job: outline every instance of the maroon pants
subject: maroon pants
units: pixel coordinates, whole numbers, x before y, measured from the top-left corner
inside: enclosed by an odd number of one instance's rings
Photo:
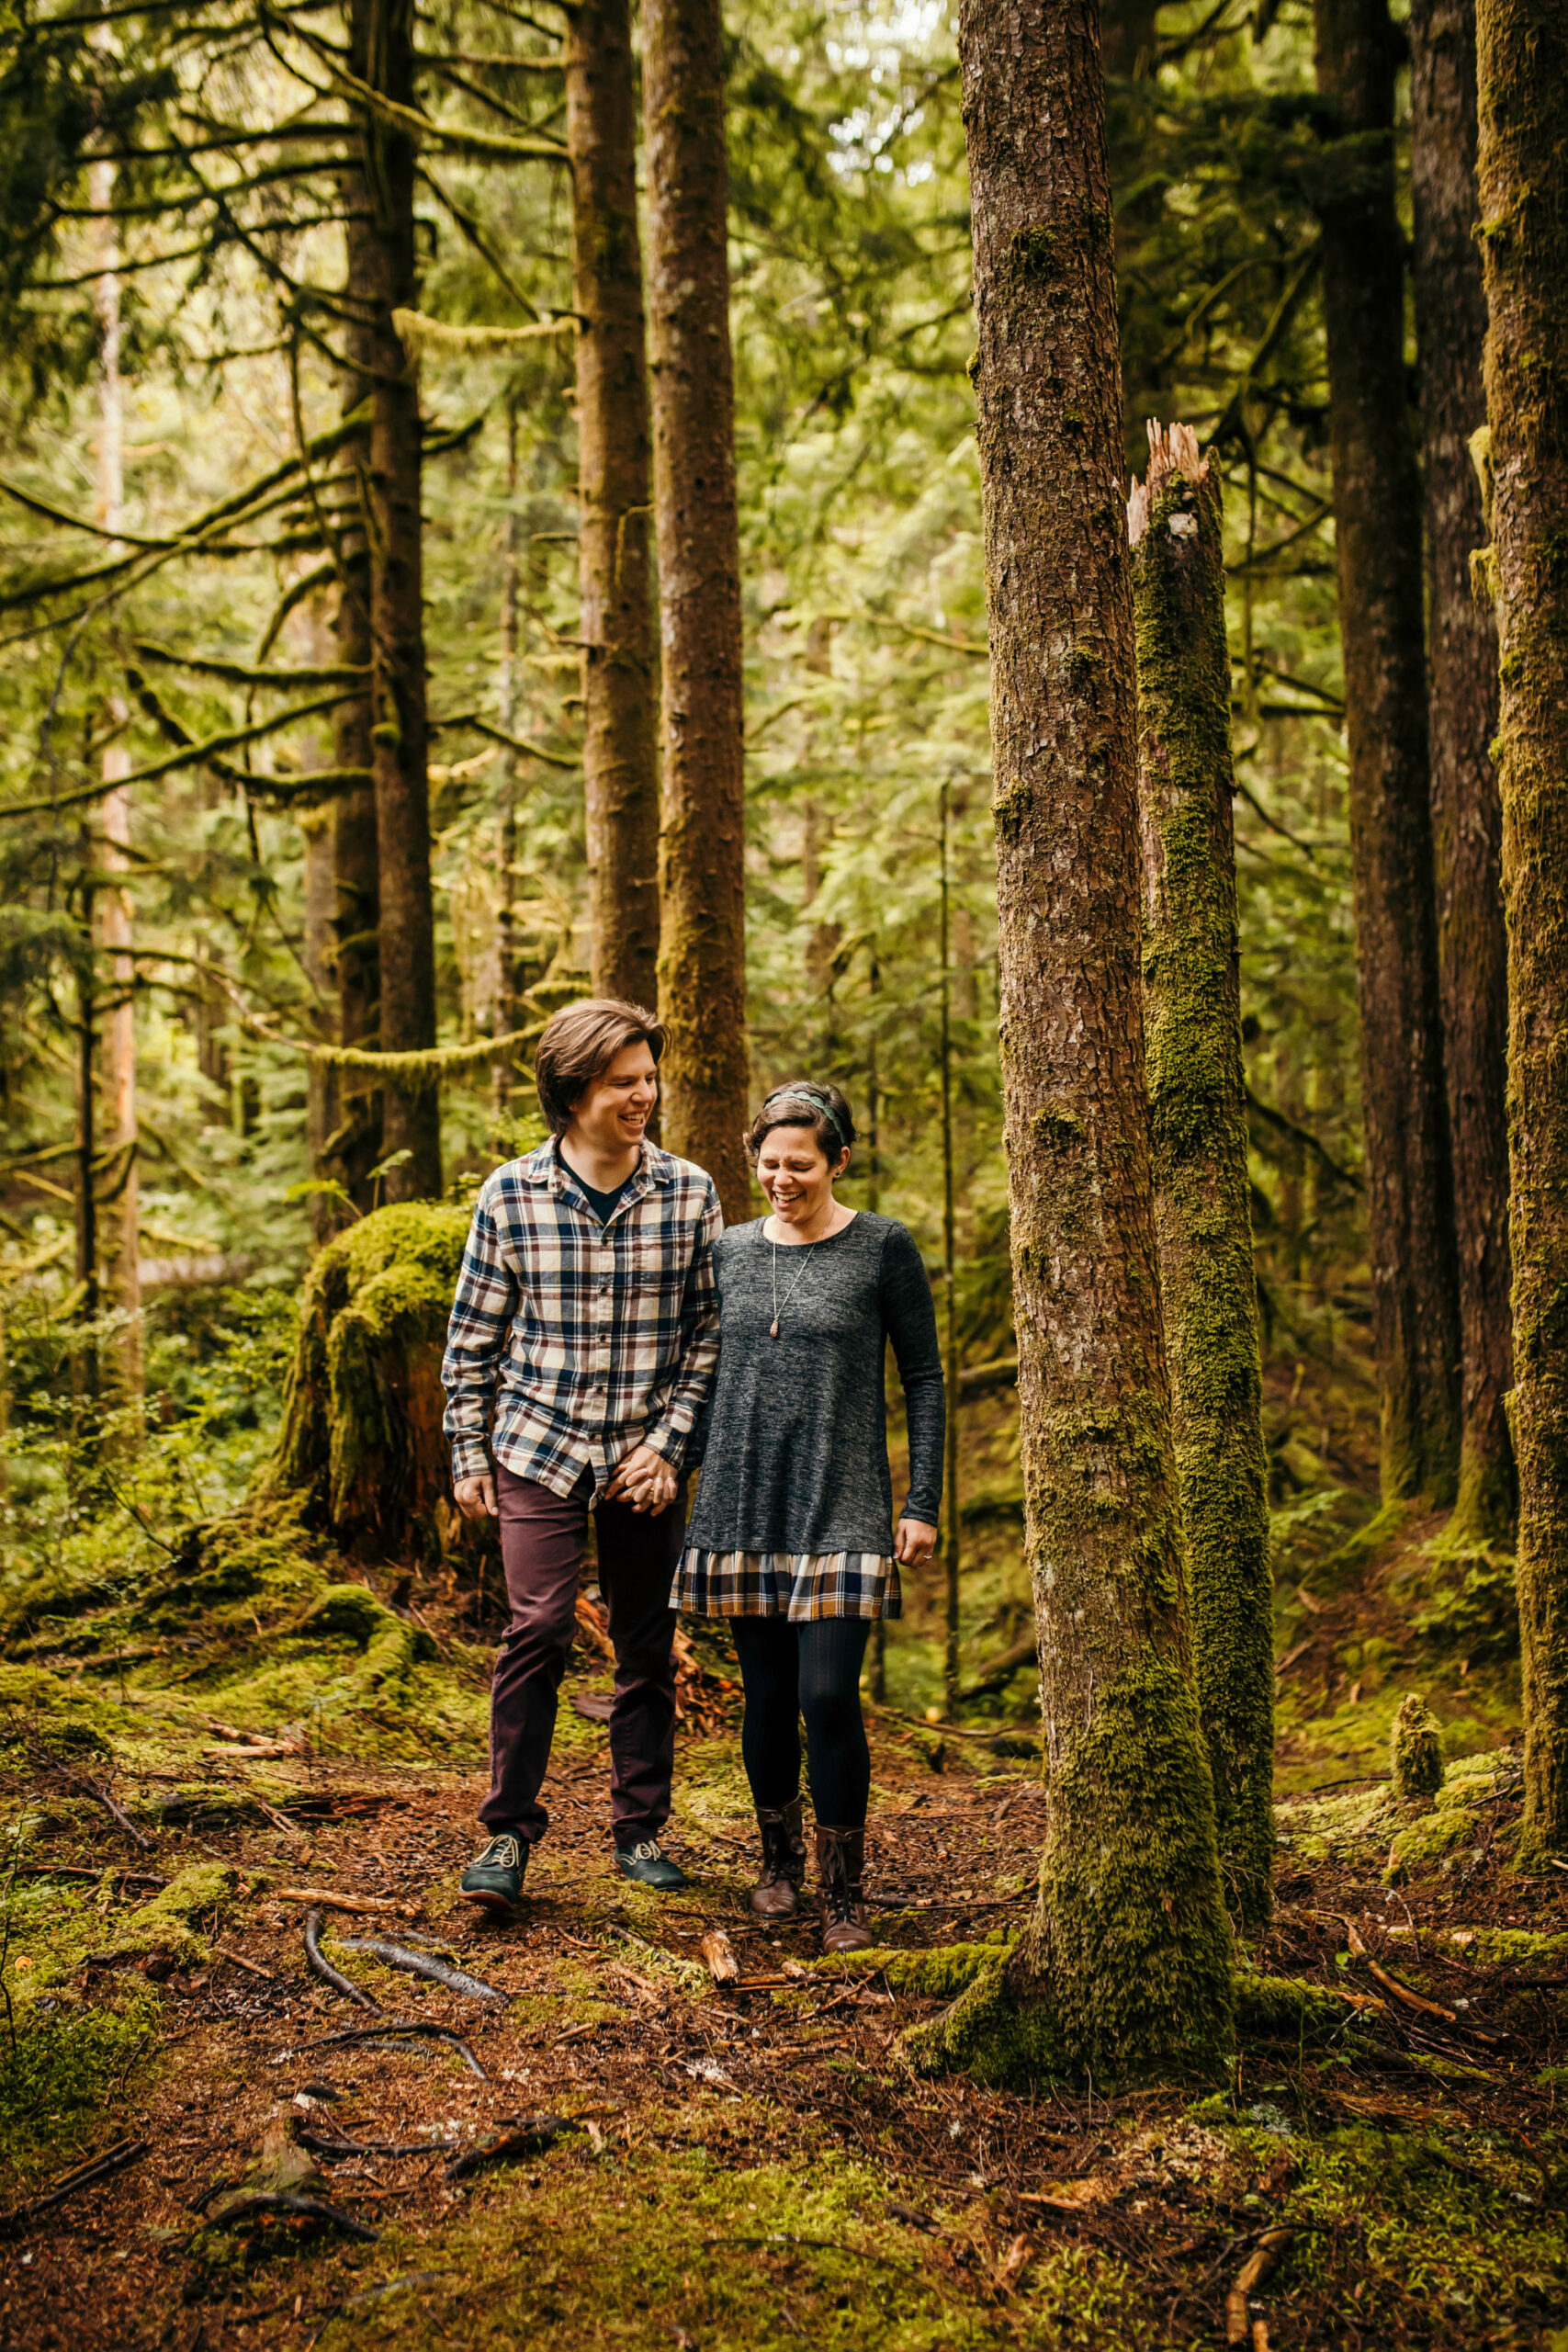
[[[594,1484],[588,1469],[567,1498],[496,1464],[502,1553],[511,1615],[492,1682],[491,1734],[491,1785],[479,1815],[487,1828],[513,1830],[530,1846],[543,1838],[548,1816],[537,1797],[547,1766],[558,1709],[558,1694],[574,1630],[576,1594]],[[615,1654],[615,1692],[610,1724],[612,1826],[615,1843],[626,1847],[657,1836],[669,1817],[675,1727],[675,1690],[672,1645],[676,1619],[669,1600],[685,1526],[684,1487],[674,1502],[656,1517],[615,1501],[597,1504],[598,1572]]]

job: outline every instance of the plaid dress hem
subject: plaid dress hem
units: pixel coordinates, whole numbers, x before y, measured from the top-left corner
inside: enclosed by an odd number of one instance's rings
[[[671,1589],[671,1606],[686,1614],[704,1617],[783,1617],[797,1623],[832,1618],[896,1618],[901,1615],[901,1589],[897,1561],[890,1556],[862,1553],[716,1552],[689,1547],[682,1557]]]

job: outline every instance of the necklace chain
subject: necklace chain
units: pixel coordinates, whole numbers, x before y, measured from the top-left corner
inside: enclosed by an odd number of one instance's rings
[[[786,1294],[782,1310],[778,1296],[777,1272],[777,1242],[771,1242],[773,1316],[770,1329],[770,1337],[776,1340],[779,1335],[781,1312],[786,1311],[808,1268],[810,1258],[817,1245],[815,1241],[805,1246],[803,1252],[804,1262]]]

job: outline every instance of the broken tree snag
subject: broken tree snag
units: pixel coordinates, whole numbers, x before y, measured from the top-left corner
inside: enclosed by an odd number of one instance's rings
[[[1024,1939],[909,2047],[919,2064],[964,2064],[993,2080],[1093,2075],[1094,2084],[1221,2076],[1232,2046],[1230,1939],[1217,1862],[1213,1787],[1193,1693],[1158,1283],[1141,1006],[1134,637],[1122,491],[1121,390],[1111,213],[1096,0],[966,0],[958,35],[972,194],[977,351],[974,366],[985,517],[998,883],[1000,1012],[1029,1565],[1041,1650],[1049,1811],[1039,1906]]]
[[[1226,2303],[1226,2346],[1247,2346],[1255,2341],[1247,2307],[1249,2297],[1263,2284],[1298,2233],[1293,2228],[1280,2227],[1266,2232],[1239,2272],[1228,2294]]]
[[[465,1212],[436,1204],[408,1204],[377,1211],[337,1236],[313,1261],[304,1286],[295,1357],[286,1379],[282,1424],[276,1453],[265,1478],[267,1489],[306,1497],[305,1518],[350,1553],[385,1560],[428,1561],[453,1555],[475,1564],[493,1534],[456,1518],[449,1502],[450,1456],[442,1430],[441,1357],[468,1222]]]
[[[1562,689],[1568,663],[1568,198],[1562,167],[1562,126],[1568,104],[1568,25],[1557,0],[1478,0],[1481,235],[1488,304],[1486,379],[1492,544],[1482,572],[1494,590],[1501,649],[1500,756],[1503,877],[1509,942],[1508,1098],[1515,1378],[1511,1412],[1520,1485],[1517,1564],[1526,1732],[1524,1848],[1568,1849],[1568,701]]]
[[[1198,1703],[1213,1780],[1221,1868],[1230,1908],[1248,1936],[1268,1925],[1274,1855],[1272,1582],[1241,1031],[1230,713],[1220,480],[1187,426],[1150,424],[1148,480],[1134,483],[1128,505],[1137,672],[1139,805],[1144,916],[1144,1006],[1159,1269],[1170,1370],[1174,1442],[1188,1568]]]
[[[1461,1363],[1460,1490],[1448,1532],[1511,1549],[1517,1493],[1505,1402],[1512,1383],[1506,1086],[1507,1017],[1506,952],[1500,872],[1501,806],[1492,746],[1497,725],[1498,661],[1495,618],[1472,593],[1469,560],[1486,537],[1480,489],[1469,446],[1485,418],[1483,356],[1487,311],[1477,239],[1475,0],[1413,0],[1409,12],[1413,277],[1422,414],[1427,592],[1430,781],[1437,900],[1438,973],[1453,1176]]]
[[[720,0],[645,0],[642,20],[657,537],[662,666],[662,786],[659,1011],[670,1041],[660,1072],[664,1144],[711,1171],[728,1222],[751,1216],[750,1175],[741,1141],[748,1116],[749,1063],[745,1024],[742,636],[728,262],[728,173]]]
[[[571,176],[579,484],[579,548],[584,714],[584,765],[592,991],[651,1007],[657,1002],[659,799],[651,594],[649,563],[649,422],[643,288],[636,186],[636,116],[629,0],[581,0],[569,14],[565,59],[567,131]]]
[[[357,113],[370,229],[362,252],[367,277],[362,287],[373,390],[368,467],[370,633],[374,666],[371,751],[378,855],[379,983],[378,1045],[383,1053],[423,1051],[436,1044],[435,967],[427,767],[428,735],[423,601],[422,457],[417,374],[392,320],[394,311],[418,309],[414,203],[416,144],[405,124],[415,107],[414,0],[352,0],[349,17],[351,69],[367,94]],[[404,1075],[381,1086],[383,1156],[409,1155],[385,1172],[383,1200],[437,1198],[442,1191],[439,1091],[436,1078]]]
[[[1381,1397],[1382,1491],[1386,1502],[1418,1499],[1434,1509],[1454,1501],[1459,1459],[1458,1296],[1441,1040],[1428,759],[1420,481],[1409,415],[1404,339],[1404,236],[1396,210],[1394,106],[1398,50],[1386,0],[1314,0],[1316,80],[1332,134],[1314,169],[1327,364],[1339,615],[1345,674],[1350,831],[1374,1348]]]
[[[739,1962],[728,1935],[722,1929],[715,1928],[705,1933],[700,1940],[699,1949],[715,1984],[736,1984],[740,1974]]]

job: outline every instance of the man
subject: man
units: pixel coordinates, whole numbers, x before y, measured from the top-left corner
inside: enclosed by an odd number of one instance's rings
[[[713,1378],[719,1346],[711,1250],[722,1220],[712,1179],[647,1140],[664,1033],[650,1012],[620,1000],[590,1000],[555,1014],[537,1044],[535,1076],[551,1141],[492,1172],[480,1192],[460,1274],[443,1369],[457,1504],[470,1520],[497,1514],[512,1623],[497,1661],[491,1697],[491,1785],[479,1815],[490,1837],[461,1879],[461,1894],[503,1917],[516,1910],[530,1848],[543,1837],[548,1817],[537,1800],[550,1750],[590,1509],[596,1512],[599,1571],[617,1665],[610,1725],[612,1824],[617,1866],[627,1879],[663,1891],[687,1883],[658,1841],[670,1812],[675,1716],[671,1591],[682,1536],[682,1468],[686,1444]]]

